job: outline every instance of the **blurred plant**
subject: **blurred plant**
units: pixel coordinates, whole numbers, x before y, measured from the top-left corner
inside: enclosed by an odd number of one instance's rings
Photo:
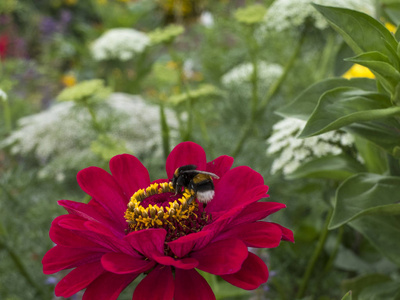
[[[275,0],[268,9],[267,13],[264,18],[265,24],[264,30],[282,31],[297,28],[301,29],[304,26],[309,26],[310,24],[320,30],[328,28],[328,23],[315,9],[311,4],[312,3],[337,7],[342,7],[362,11],[373,16],[375,15],[375,9],[374,2],[369,0],[318,0],[314,1],[308,0],[298,0],[294,3],[289,0]]]
[[[4,115],[2,116],[4,117],[6,133],[10,132],[12,128],[11,121],[11,114],[9,105],[8,100],[7,94],[0,88],[0,100],[2,103]]]
[[[136,30],[128,28],[117,28],[106,31],[104,34],[94,41],[91,47],[92,54],[95,60],[114,60],[126,61],[131,59],[139,53],[143,52],[150,42],[149,38],[146,34]]]
[[[298,139],[297,135],[301,132],[305,125],[305,121],[293,118],[286,118],[273,125],[273,133],[267,141],[268,145],[267,152],[268,155],[279,153],[279,157],[274,160],[271,169],[271,175],[281,170],[284,175],[289,175],[301,166],[303,170],[307,168],[306,164],[316,158],[326,157],[319,167],[320,172],[322,169],[322,164],[327,164],[329,159],[333,159],[337,165],[340,160],[331,156],[338,156],[345,153],[351,154],[355,153],[353,137],[348,133],[337,131],[329,132],[318,136],[305,139]],[[321,177],[321,173],[317,176]],[[345,159],[343,155],[341,156]]]
[[[247,99],[251,98],[252,88],[252,79],[254,68],[252,63],[243,63],[228,71],[227,73],[222,76],[221,81],[225,88],[229,89],[234,91],[234,93],[239,93],[243,99]],[[283,69],[280,65],[272,63],[268,63],[264,61],[260,61],[257,63],[258,75],[258,83],[257,85],[259,89],[258,94],[261,95],[265,94],[270,86],[282,75]]]
[[[183,19],[188,18],[196,17],[201,14],[201,12],[204,8],[207,2],[208,1],[202,0],[157,0],[158,5],[163,11],[166,19],[169,20],[181,22]]]
[[[399,33],[392,34],[383,24],[366,14],[353,10],[312,4],[327,20],[357,55],[346,60],[369,68],[377,79],[359,78],[350,79],[333,78],[318,82],[310,87],[288,105],[278,110],[281,115],[308,120],[299,137],[307,138],[343,128],[348,132],[356,136],[355,142],[359,152],[363,159],[368,172],[360,171],[342,181],[336,191],[332,214],[328,215],[327,231],[339,228],[346,224],[360,233],[384,256],[399,267],[400,263],[398,252],[393,250],[399,248],[399,240],[392,237],[399,234],[400,224],[398,198],[400,191],[400,135],[400,125],[398,117],[400,116],[399,84],[400,80],[399,47]],[[383,274],[369,274],[369,280],[358,277],[346,286],[347,290],[353,287],[357,289],[357,293],[369,299],[395,299],[399,292],[399,282],[389,277],[383,281],[376,279]],[[299,290],[297,297],[303,297],[308,283],[304,283]]]
[[[54,105],[49,109],[38,114],[19,119],[19,129],[15,131],[6,139],[2,142],[2,146],[10,146],[13,154],[27,155],[32,152],[42,165],[39,175],[46,178],[53,177],[62,181],[71,171],[75,171],[83,165],[103,165],[103,159],[108,160],[110,156],[123,152],[135,153],[138,157],[146,158],[149,154],[161,156],[160,137],[161,132],[159,115],[157,106],[147,104],[143,99],[123,94],[112,94],[106,101],[104,97],[102,102],[91,108],[91,114],[86,110],[82,109],[81,100],[77,102],[65,102]],[[83,99],[78,92],[71,93],[62,92],[60,99],[73,99],[70,95],[76,95],[74,99]],[[168,124],[173,130],[177,126],[169,110],[166,111]],[[91,93],[96,92],[98,88],[94,88]],[[96,123],[92,123],[94,114]],[[171,138],[175,138],[174,131]],[[86,90],[81,91],[87,95]]]
[[[185,30],[183,26],[172,24],[162,28],[157,28],[153,31],[148,34],[149,37],[152,45],[161,44],[163,43],[168,44],[172,43],[175,39],[177,37],[182,34]]]

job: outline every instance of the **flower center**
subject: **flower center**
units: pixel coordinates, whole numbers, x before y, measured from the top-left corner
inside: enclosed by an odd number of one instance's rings
[[[130,231],[136,231],[151,228],[163,228],[167,231],[166,242],[172,241],[178,238],[201,230],[206,225],[211,222],[211,216],[204,211],[203,205],[195,199],[188,204],[189,200],[192,196],[190,192],[186,190],[181,194],[176,194],[171,182],[165,182],[163,183],[154,183],[145,189],[141,189],[134,193],[128,205],[128,208],[125,213],[125,218],[129,224]]]

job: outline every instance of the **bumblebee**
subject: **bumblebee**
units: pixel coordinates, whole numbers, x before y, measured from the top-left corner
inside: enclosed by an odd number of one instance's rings
[[[182,188],[187,188],[190,192],[192,196],[188,201],[189,205],[195,197],[200,202],[206,204],[212,200],[214,196],[214,189],[213,178],[220,179],[216,174],[204,171],[197,170],[197,165],[185,165],[180,167],[175,170],[173,178],[171,180],[174,188],[177,194],[182,192]]]

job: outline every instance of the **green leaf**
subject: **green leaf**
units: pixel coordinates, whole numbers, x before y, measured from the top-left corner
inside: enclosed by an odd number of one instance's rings
[[[386,95],[378,93],[370,92],[354,88],[344,87],[340,87],[329,91],[322,95],[315,109],[299,137],[306,137],[316,135],[343,127],[356,122],[364,122],[396,115],[400,115],[400,107],[392,107],[390,99]]]
[[[343,300],[352,300],[353,299],[352,296],[352,291],[350,291],[346,293],[342,299]]]
[[[328,156],[317,158],[305,163],[299,167],[293,172],[287,176],[288,179],[307,178],[323,178],[337,180],[343,180],[355,174],[360,172],[365,171],[364,167],[354,159],[346,155],[340,155],[336,156]]]
[[[330,90],[340,87],[351,87],[358,88],[362,90],[371,91],[371,92],[376,91],[376,85],[375,80],[366,78],[353,78],[349,80],[344,78],[332,78],[323,80],[312,85],[301,93],[297,98],[277,111],[276,113],[282,116],[287,117],[293,117],[307,121],[310,116],[314,110],[322,94]]]
[[[358,123],[354,123],[346,127],[346,131],[364,138],[370,141],[376,145],[380,147],[396,158],[400,158],[400,154],[398,150],[400,145],[400,123],[394,118],[386,118],[378,120],[369,122]]]
[[[381,53],[376,51],[367,52],[351,58],[345,60],[353,62],[364,66],[368,68],[375,73],[377,77],[382,83],[386,90],[392,94],[394,93],[397,86],[400,80],[400,74],[391,64],[387,56]]]
[[[400,235],[400,213],[397,208],[397,214],[393,211],[392,213],[388,212],[382,215],[366,215],[349,222],[349,225],[364,236],[380,253],[399,266],[400,266],[400,255],[399,257],[400,241],[399,237]],[[395,204],[391,206],[395,209]]]
[[[367,287],[361,292],[358,298],[360,300],[377,300],[381,299],[390,300],[399,300],[400,298],[400,286],[399,282],[391,281],[392,282],[387,282],[374,285]]]
[[[399,67],[399,60],[396,54],[397,42],[389,30],[385,28],[382,24],[372,17],[366,14],[352,10],[343,8],[323,6],[315,4],[312,4],[328,21],[333,28],[339,33],[356,54],[360,54],[364,52],[377,51],[382,53],[387,56],[395,67]]]
[[[334,229],[355,219],[370,214],[400,214],[400,205],[398,202],[400,199],[393,195],[400,195],[400,177],[388,176],[384,176],[376,174],[366,173],[361,173],[349,178],[341,184],[337,190],[336,195],[334,211],[329,225],[329,229]],[[400,231],[400,226],[398,230]]]
[[[352,292],[353,300],[358,300],[359,298],[358,297],[361,291],[367,287],[375,285],[381,283],[385,282],[389,282],[391,280],[389,276],[381,274],[367,274],[369,275],[365,275],[349,279],[344,281],[343,284],[343,288],[346,290],[351,290]]]
[[[356,147],[358,152],[361,156],[368,172],[373,173],[382,174],[387,171],[387,156],[385,152],[379,147],[373,143],[366,139],[355,135],[354,138]]]

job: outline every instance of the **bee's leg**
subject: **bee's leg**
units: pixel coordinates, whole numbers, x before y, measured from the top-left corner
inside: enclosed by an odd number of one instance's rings
[[[191,195],[191,196],[187,202],[188,205],[190,205],[195,197],[193,196],[195,195]]]

